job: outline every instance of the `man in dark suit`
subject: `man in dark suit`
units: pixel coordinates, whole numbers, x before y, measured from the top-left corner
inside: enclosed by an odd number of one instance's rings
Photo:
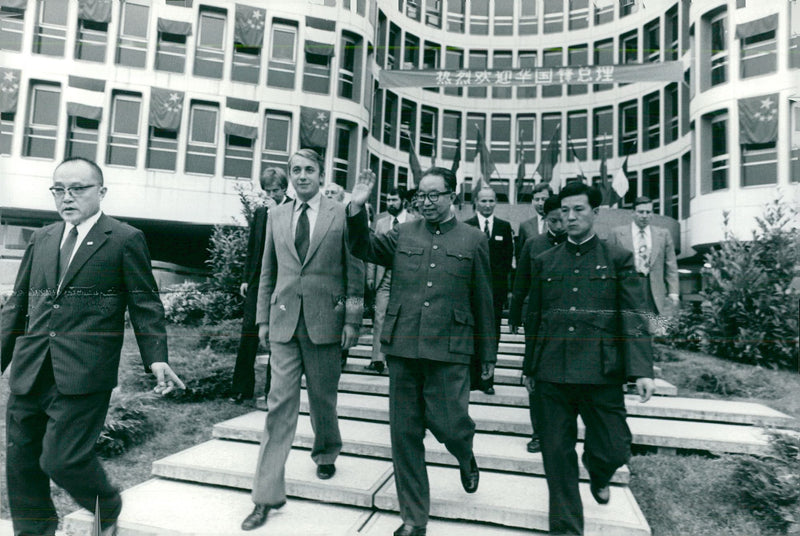
[[[496,337],[499,342],[501,325],[502,311],[507,298],[508,290],[508,278],[511,271],[514,254],[514,246],[512,228],[510,223],[494,216],[497,199],[495,191],[490,186],[485,186],[476,193],[476,215],[464,222],[475,227],[485,234],[489,243],[489,252],[492,280],[492,286]],[[493,376],[481,383],[482,390],[487,394],[491,395],[495,393],[493,385]]]
[[[242,523],[242,530],[253,530],[266,523],[269,511],[281,507],[286,501],[285,466],[295,435],[300,406],[301,376],[305,373],[312,426],[315,436],[310,456],[317,465],[317,478],[328,479],[334,476],[336,459],[342,447],[336,408],[338,384],[341,372],[341,353],[357,342],[363,312],[364,264],[349,253],[345,237],[345,209],[343,205],[322,195],[319,190],[324,174],[323,160],[314,150],[302,149],[289,158],[289,174],[297,197],[294,202],[276,207],[268,217],[256,315],[260,339],[265,343],[269,337],[273,378],[268,400],[269,408],[252,491],[254,510]]]
[[[108,479],[93,449],[103,427],[112,390],[116,384],[127,308],[135,332],[145,370],[156,374],[156,393],[165,393],[184,385],[167,364],[167,341],[164,314],[143,233],[100,212],[100,204],[106,192],[102,172],[94,162],[70,157],[55,169],[51,189],[61,221],[35,231],[22,259],[12,296],[3,308],[0,324],[0,353],[3,372],[10,364],[6,462],[9,502],[15,534],[53,535],[58,527],[57,513],[50,497],[50,479],[68,492],[80,506],[94,512],[97,499],[103,534],[116,534],[116,521],[122,506],[120,495]]]
[[[276,206],[293,200],[286,195],[288,184],[285,170],[275,167],[268,167],[261,173],[260,184],[262,189],[266,194],[265,206],[260,207],[255,210],[249,233],[246,262],[244,268],[244,280],[240,288],[241,295],[245,298],[241,337],[234,370],[231,391],[231,401],[238,404],[253,397],[255,380],[254,363],[258,348],[258,331],[255,321],[258,289],[268,212]],[[269,393],[271,381],[271,369],[268,364],[266,375],[265,396]]]
[[[370,231],[363,208],[375,184],[375,175],[370,171],[362,172],[353,190],[348,211],[348,241],[354,255],[367,261],[392,268],[391,291],[384,324],[380,335],[381,349],[387,356],[390,381],[390,424],[395,480],[403,525],[394,532],[394,536],[425,536],[429,514],[430,498],[423,441],[426,425],[458,460],[462,485],[466,492],[473,493],[478,488],[479,472],[472,449],[475,426],[468,413],[470,385],[470,364],[474,353],[481,360],[484,380],[492,376],[496,359],[496,346],[487,239],[481,232],[457,220],[451,210],[456,184],[455,174],[449,169],[434,167],[423,173],[416,196],[423,219],[406,222],[380,236]]]
[[[549,531],[553,534],[583,534],[583,512],[579,489],[579,474],[575,449],[577,438],[577,418],[579,414],[585,425],[583,462],[590,476],[590,491],[598,504],[607,504],[610,498],[609,482],[615,471],[629,460],[631,434],[626,422],[626,411],[622,387],[628,379],[634,380],[643,403],[650,399],[654,389],[651,341],[643,309],[644,296],[642,279],[636,272],[631,253],[599,239],[592,228],[602,196],[598,189],[579,182],[566,184],[559,194],[562,216],[566,224],[568,240],[534,258],[531,268],[531,287],[525,325],[526,349],[523,370],[525,385],[535,379],[535,408],[549,493]]]
[[[567,237],[561,216],[560,201],[557,196],[552,196],[545,201],[544,208],[546,227],[546,232],[526,242],[522,253],[519,259],[509,312],[509,325],[511,333],[516,333],[523,317],[524,307],[531,287],[531,268],[534,260],[538,255],[563,242]],[[536,453],[541,451],[535,407],[534,382],[530,380],[527,385],[529,397],[529,410],[532,428],[532,436],[527,445],[528,452]]]
[[[526,241],[545,232],[545,225],[544,220],[545,216],[544,209],[544,204],[545,200],[553,195],[553,191],[548,182],[542,182],[535,185],[533,189],[532,205],[534,209],[535,213],[533,217],[524,221],[520,225],[516,248],[517,260],[519,264],[519,258]]]

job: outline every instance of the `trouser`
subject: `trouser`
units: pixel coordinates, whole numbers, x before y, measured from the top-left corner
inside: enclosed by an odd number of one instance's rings
[[[334,463],[342,447],[336,408],[338,384],[341,372],[341,346],[337,343],[316,346],[310,340],[301,310],[299,322],[294,337],[287,343],[271,342],[271,361],[273,380],[268,400],[268,408],[252,492],[253,503],[273,505],[284,502],[286,498],[285,479],[285,464],[290,452],[296,429],[300,405],[301,377],[305,372],[311,422],[315,438],[310,455],[316,464],[321,465]]]
[[[245,313],[243,318],[240,342],[235,363],[231,389],[232,394],[240,394],[250,399],[254,394],[255,378],[254,365],[259,345],[258,332],[258,327],[255,323],[255,314],[258,289],[258,284],[249,285],[245,298],[244,309]],[[271,370],[269,362],[266,371],[265,395],[269,394],[271,379]]]
[[[427,524],[430,506],[430,494],[423,443],[426,426],[458,461],[460,467],[468,469],[472,456],[472,445],[475,426],[468,412],[470,386],[469,365],[447,363],[424,359],[410,359],[388,355],[390,385],[390,426],[395,482],[403,523],[421,527]]]
[[[585,425],[584,452],[582,461],[589,473],[592,483],[598,487],[607,485],[616,470],[630,459],[631,434],[627,425],[623,391],[619,385],[559,384],[537,381],[535,395],[535,409],[537,413],[538,427],[549,494],[549,530],[551,534],[563,534],[578,535],[583,534],[584,522],[582,505],[579,490],[579,471],[575,449],[577,438],[577,416],[581,417]]]
[[[535,394],[535,386],[534,391],[529,393],[528,392],[529,408],[529,414],[532,430],[531,438],[538,438],[538,422],[537,413],[535,410],[536,399]]]
[[[11,394],[8,399],[6,425],[7,439],[6,466],[9,503],[15,535],[54,535],[58,525],[57,513],[50,495],[50,480],[68,492],[81,507],[94,513],[99,498],[101,524],[103,528],[115,522],[122,508],[122,501],[117,489],[111,484],[95,453],[95,445],[102,430],[108,409],[111,392],[105,391],[80,395],[64,395],[58,392],[54,381],[51,362],[48,356],[30,393],[23,395]]]
[[[375,292],[375,308],[373,322],[373,342],[371,359],[372,363],[377,361],[386,362],[386,355],[381,351],[380,334],[384,322],[389,300],[391,284],[390,272],[387,270],[381,280]]]

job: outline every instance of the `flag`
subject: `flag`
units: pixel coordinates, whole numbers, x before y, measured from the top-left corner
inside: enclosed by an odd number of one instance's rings
[[[96,496],[96,504],[93,519],[92,529],[91,536],[102,536],[102,530],[100,517],[100,513],[99,496]]]
[[[525,165],[526,165],[523,146],[520,142],[518,145],[518,164],[516,180],[515,185],[515,198],[518,203],[523,184],[525,175]]]
[[[324,149],[328,144],[328,137],[330,117],[330,112],[325,110],[301,106],[300,129],[300,148],[322,149],[324,153]]]
[[[408,184],[409,189],[416,188],[422,177],[422,169],[417,156],[415,148],[415,141],[409,131],[404,132],[409,139],[409,164],[411,169],[412,177],[409,179]]]
[[[739,99],[739,132],[740,144],[760,144],[776,142],[778,129],[778,93],[743,99]]]
[[[559,124],[550,140],[549,144],[542,156],[542,158],[535,171],[541,178],[543,182],[551,182],[554,175],[553,171],[559,159],[560,153],[560,124]]]
[[[78,5],[78,18],[82,20],[87,20],[100,23],[109,23],[111,20],[112,4],[111,0],[79,0]]]
[[[581,181],[585,183],[587,182],[587,178],[582,168],[581,164],[580,159],[575,149],[571,139],[570,139],[568,135],[568,149],[572,157],[575,162],[579,172],[579,177]]]
[[[431,167],[435,167],[436,165],[436,150],[435,143],[433,149],[432,147],[431,163]]]
[[[21,71],[16,69],[10,69],[0,68],[0,112],[5,113],[15,113],[17,108],[20,77]]]
[[[626,155],[621,166],[614,175],[612,181],[612,188],[616,195],[621,199],[623,199],[629,189],[629,181],[627,175],[627,170],[628,156]]]
[[[455,152],[451,166],[451,170],[456,176],[457,183],[456,192],[460,194],[463,190],[463,174],[459,172],[460,165],[461,159],[461,153],[462,149],[461,144],[461,140],[459,139],[456,147]],[[460,196],[459,198],[459,204],[460,202]]]
[[[261,47],[263,42],[266,11],[263,9],[236,4],[236,8],[234,34],[234,42],[239,43],[247,47]]]
[[[148,124],[154,127],[167,130],[177,131],[180,127],[184,95],[185,92],[157,88],[153,87],[151,90],[151,98]]]
[[[493,172],[497,172],[497,170],[490,153],[485,143],[481,130],[476,126],[477,133],[476,140],[476,153],[474,163],[474,169],[471,190],[473,195],[479,187],[480,180],[484,182],[488,185]]]

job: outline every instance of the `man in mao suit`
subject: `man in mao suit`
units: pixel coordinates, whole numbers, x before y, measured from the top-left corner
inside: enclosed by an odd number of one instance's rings
[[[532,203],[535,213],[533,217],[520,223],[519,234],[516,247],[517,263],[519,263],[519,257],[527,240],[539,235],[545,233],[545,221],[544,204],[545,200],[553,195],[553,191],[548,182],[542,182],[535,185],[533,189]]]
[[[58,525],[57,513],[50,497],[50,479],[68,492],[82,507],[94,512],[98,498],[102,534],[116,534],[116,520],[122,507],[120,495],[108,479],[93,449],[103,427],[112,390],[116,384],[124,332],[125,310],[129,311],[145,370],[156,374],[158,394],[185,387],[167,364],[167,341],[164,314],[143,233],[100,212],[100,203],[106,192],[102,172],[94,162],[71,157],[55,168],[51,190],[61,221],[35,231],[22,259],[13,294],[3,308],[0,324],[0,354],[3,372],[10,364],[6,462],[9,503],[15,534],[54,535]]]
[[[350,255],[345,238],[345,207],[321,195],[320,186],[324,172],[322,159],[314,150],[302,149],[290,158],[288,167],[291,181],[297,196],[294,202],[275,207],[268,219],[258,297],[256,320],[262,342],[269,338],[271,350],[272,384],[268,399],[268,411],[252,492],[255,508],[242,524],[242,530],[252,530],[266,523],[269,510],[283,506],[286,500],[285,467],[296,429],[300,403],[301,377],[305,373],[312,425],[315,436],[311,457],[317,465],[317,476],[324,480],[334,476],[336,459],[342,446],[336,411],[341,352],[356,343],[363,312],[364,271],[362,262]]]
[[[258,350],[258,331],[255,320],[258,290],[263,255],[264,241],[268,212],[275,206],[294,201],[285,194],[288,186],[286,174],[282,168],[269,167],[263,170],[260,179],[261,188],[266,194],[266,205],[255,210],[248,240],[246,261],[244,268],[244,280],[240,288],[241,295],[245,298],[241,337],[234,370],[231,391],[231,401],[238,404],[253,397],[255,380],[254,367],[255,358]],[[271,370],[268,364],[264,393],[268,395],[271,382]]]
[[[489,242],[489,252],[492,280],[492,287],[496,337],[499,342],[500,335],[502,311],[508,295],[508,277],[511,272],[514,253],[514,247],[512,227],[510,223],[494,216],[494,212],[497,200],[495,191],[491,187],[485,186],[476,193],[476,214],[464,223],[476,227],[485,234]],[[493,385],[493,376],[487,380],[481,382],[481,388],[487,394],[491,395],[495,393]]]
[[[598,504],[607,504],[611,497],[609,482],[615,471],[629,460],[631,434],[626,422],[626,410],[622,385],[634,379],[642,402],[646,402],[654,392],[652,348],[642,304],[644,296],[642,277],[636,273],[631,253],[597,238],[592,227],[603,195],[598,189],[579,182],[566,184],[559,194],[562,215],[567,227],[568,240],[535,257],[531,267],[531,284],[525,324],[526,350],[523,366],[523,380],[526,386],[535,379],[535,407],[549,496],[549,530],[551,534],[583,535],[584,521],[580,492],[578,463],[575,449],[579,415],[586,426],[582,461],[590,476],[590,492]]]
[[[470,364],[474,354],[481,362],[482,378],[486,379],[493,374],[496,350],[488,245],[484,234],[456,219],[451,210],[456,184],[455,174],[449,169],[434,167],[424,173],[417,193],[418,206],[424,219],[405,223],[383,235],[370,232],[364,208],[375,182],[375,175],[370,171],[363,172],[353,190],[348,208],[348,240],[354,255],[367,261],[392,268],[391,292],[380,340],[382,351],[387,355],[390,383],[390,428],[395,479],[403,524],[394,532],[394,536],[425,536],[429,513],[430,497],[423,442],[426,426],[458,461],[462,486],[468,494],[478,489],[479,471],[472,448],[475,425],[469,416]]]
[[[608,241],[632,252],[637,271],[646,277],[646,293],[649,310],[658,316],[670,313],[667,300],[674,311],[679,302],[679,277],[674,245],[670,232],[666,229],[650,225],[653,214],[653,204],[649,197],[642,196],[635,199],[633,221],[630,225],[620,226],[613,229]]]

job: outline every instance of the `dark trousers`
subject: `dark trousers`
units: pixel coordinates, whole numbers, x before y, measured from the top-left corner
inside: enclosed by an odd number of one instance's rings
[[[7,407],[7,447],[6,466],[9,503],[15,534],[22,535],[54,535],[57,528],[58,516],[50,495],[50,480],[68,492],[78,504],[93,513],[99,497],[101,523],[104,528],[116,521],[122,507],[122,501],[117,490],[109,481],[95,453],[95,445],[103,427],[108,408],[111,391],[105,391],[83,395],[63,395],[58,392],[53,379],[52,366],[48,357],[30,393],[23,395],[10,394]]]
[[[423,442],[426,426],[457,460],[461,467],[468,468],[472,457],[472,447],[475,425],[468,413],[470,385],[469,368],[468,364],[453,364],[424,359],[410,359],[387,355],[390,381],[390,426],[395,482],[403,522],[417,526],[426,526],[429,517],[430,495]]]
[[[257,285],[249,285],[246,293],[240,343],[235,364],[231,390],[232,394],[240,394],[248,398],[254,397],[255,378],[254,366],[259,344],[258,335],[258,327],[255,323],[258,290]],[[265,396],[269,393],[271,381],[271,368],[268,363],[266,375]]]
[[[579,471],[575,449],[577,438],[577,416],[581,417],[586,427],[582,460],[596,486],[606,486],[616,470],[630,459],[631,434],[627,425],[623,391],[620,385],[598,385],[558,384],[537,381],[534,406],[537,413],[538,427],[549,494],[549,530],[551,534],[583,535],[584,524],[583,511],[579,490]]]

